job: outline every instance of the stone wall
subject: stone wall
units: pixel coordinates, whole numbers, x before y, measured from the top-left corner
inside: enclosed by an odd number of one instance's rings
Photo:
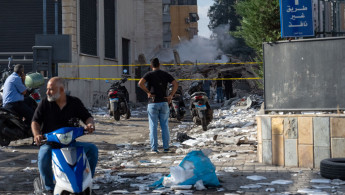
[[[333,158],[345,158],[345,115],[339,115],[334,114],[330,115],[257,115],[258,161],[267,164],[283,166],[319,168],[321,160],[332,157]]]

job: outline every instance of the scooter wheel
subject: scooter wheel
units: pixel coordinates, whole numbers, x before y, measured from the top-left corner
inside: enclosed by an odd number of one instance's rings
[[[8,146],[9,145],[11,141],[6,138],[2,137],[1,133],[0,136],[0,145],[3,146]]]
[[[115,120],[118,121],[120,120],[120,114],[118,110],[113,113],[114,117]]]
[[[131,113],[129,109],[128,110],[125,115],[125,118],[128,119],[131,117]]]
[[[202,118],[201,122],[203,130],[203,131],[207,131],[207,122],[205,117],[203,118]]]

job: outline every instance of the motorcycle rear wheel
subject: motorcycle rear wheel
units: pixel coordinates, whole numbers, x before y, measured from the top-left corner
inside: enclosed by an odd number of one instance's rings
[[[181,121],[183,117],[179,114],[177,114],[176,117],[177,121]]]
[[[117,121],[121,120],[120,119],[120,114],[119,110],[115,110],[117,111],[114,111],[113,116],[114,114],[114,119]]]
[[[128,119],[131,117],[131,113],[129,109],[128,109],[125,115],[125,118]]]
[[[9,145],[11,141],[6,138],[4,138],[0,133],[0,145],[3,146],[8,146]]]
[[[204,117],[201,119],[201,123],[203,130],[203,131],[207,131],[207,122],[206,117]]]

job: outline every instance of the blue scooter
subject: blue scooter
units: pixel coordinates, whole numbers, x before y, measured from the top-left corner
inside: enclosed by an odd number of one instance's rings
[[[88,160],[84,151],[82,147],[78,147],[74,146],[76,138],[84,135],[85,133],[83,127],[65,127],[56,130],[50,133],[44,134],[47,143],[52,143],[54,146],[52,150],[52,164],[55,182],[54,195],[69,194],[80,194],[91,195],[92,191],[92,179],[90,166]],[[35,194],[42,194],[44,189],[43,181],[39,178],[35,178],[34,182]]]

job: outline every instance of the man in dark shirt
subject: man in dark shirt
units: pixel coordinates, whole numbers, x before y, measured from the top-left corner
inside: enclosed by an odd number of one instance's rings
[[[85,129],[91,134],[95,129],[93,118],[78,98],[65,95],[64,82],[62,78],[54,77],[49,80],[47,87],[47,97],[40,102],[34,114],[31,125],[32,130],[35,142],[39,144],[43,138],[43,134],[48,133],[60,128],[69,126],[69,120],[77,118],[81,120],[86,124]],[[43,179],[46,191],[53,191],[54,189],[51,153],[52,149],[51,145],[44,144],[40,148],[38,156],[38,165],[41,177]],[[76,146],[82,146],[84,149],[90,165],[92,176],[94,176],[95,169],[98,159],[98,149],[94,144],[78,142],[77,141]]]
[[[154,58],[151,62],[151,67],[153,71],[151,71],[145,74],[138,83],[141,89],[142,89],[146,92],[149,99],[148,102],[148,109],[147,107],[149,121],[150,131],[150,135],[151,151],[158,154],[158,142],[157,133],[158,121],[159,119],[161,128],[164,152],[169,152],[169,143],[170,137],[168,124],[169,112],[169,108],[168,103],[170,103],[172,99],[178,88],[178,84],[176,80],[168,73],[164,71],[160,70],[160,64],[158,58]],[[167,94],[167,87],[168,83],[172,83],[173,87],[172,91],[168,97]],[[146,84],[147,82],[147,88]]]
[[[216,81],[216,85],[217,97],[217,103],[222,103],[223,101],[223,82],[221,73],[219,73],[218,75],[218,79],[220,79]]]
[[[225,96],[227,100],[228,100],[233,97],[234,97],[232,84],[232,80],[228,79],[224,81],[225,89]],[[228,75],[226,76],[224,77],[226,78],[230,78],[232,77]]]

